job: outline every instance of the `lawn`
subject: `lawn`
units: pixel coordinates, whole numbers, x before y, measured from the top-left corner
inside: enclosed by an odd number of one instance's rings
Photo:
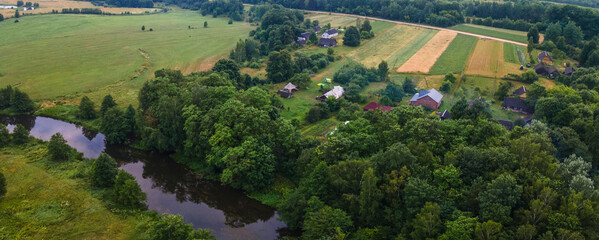
[[[0,202],[0,238],[5,239],[135,239],[135,231],[136,219],[132,217],[118,216],[107,209],[105,203],[94,197],[89,188],[89,184],[81,177],[82,169],[86,169],[92,164],[88,160],[57,163],[52,162],[42,157],[48,154],[45,146],[37,143],[31,143],[26,146],[0,148],[0,169],[4,174],[7,180],[8,193]]]
[[[175,9],[164,14],[117,16],[79,15],[40,15],[21,18],[19,24],[8,21],[0,22],[0,32],[7,33],[0,40],[0,51],[4,60],[0,62],[0,71],[4,76],[0,78],[0,87],[11,84],[17,86],[26,92],[35,100],[44,100],[62,97],[74,99],[76,103],[82,95],[88,95],[98,103],[104,95],[111,93],[118,103],[123,105],[136,103],[137,91],[145,81],[151,78],[154,71],[163,68],[181,69],[185,73],[209,69],[220,57],[226,57],[239,39],[246,38],[251,28],[248,23],[236,22],[232,25],[227,24],[228,19],[205,17],[196,12]],[[204,21],[208,21],[208,28],[203,28]],[[141,32],[141,26],[146,26],[146,31]]]
[[[436,74],[457,73],[462,72],[470,54],[475,45],[476,45],[477,39],[476,37],[459,34],[451,43],[445,51],[435,63],[431,69],[430,68],[429,74]]]
[[[452,29],[465,32],[484,35],[492,37],[500,38],[508,40],[515,41],[523,43],[527,43],[526,32],[496,28],[484,26],[469,24],[460,24],[450,28]]]

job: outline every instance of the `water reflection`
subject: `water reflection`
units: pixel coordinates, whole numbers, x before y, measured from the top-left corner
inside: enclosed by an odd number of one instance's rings
[[[140,151],[121,145],[111,145],[105,146],[105,136],[98,132],[87,130],[77,125],[45,117],[23,116],[0,116],[0,123],[6,124],[11,132],[17,123],[22,125],[29,129],[32,136],[48,141],[55,132],[60,132],[71,146],[83,153],[84,157],[95,158],[102,152],[106,152],[118,162],[120,167],[134,176],[148,197],[148,208],[162,213],[181,214],[187,222],[192,223],[194,227],[211,229],[218,239],[275,239],[280,236],[296,234],[287,232],[285,224],[277,220],[278,216],[277,212],[273,209],[245,196],[242,192],[216,182],[203,179],[197,175],[192,174],[181,165],[176,163],[167,156],[150,152]]]

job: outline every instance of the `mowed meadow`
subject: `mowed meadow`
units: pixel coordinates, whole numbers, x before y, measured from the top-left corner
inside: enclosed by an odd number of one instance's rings
[[[209,69],[218,59],[226,57],[239,39],[246,38],[252,27],[247,23],[241,22],[227,23],[229,19],[205,17],[196,12],[176,9],[167,13],[147,15],[105,16],[91,15],[40,15],[21,18],[19,23],[5,21],[0,23],[0,51],[4,60],[0,62],[0,87],[7,85],[17,86],[28,93],[35,100],[55,99],[59,97],[74,98],[82,94],[89,95],[95,100],[99,100],[107,93],[113,94],[120,103],[134,103],[137,90],[146,80],[152,77],[154,71],[163,68],[181,69],[185,73]],[[208,28],[203,27],[204,21],[208,21]],[[140,30],[145,25],[145,31]]]

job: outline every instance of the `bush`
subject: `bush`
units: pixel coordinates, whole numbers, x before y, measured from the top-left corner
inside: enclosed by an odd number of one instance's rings
[[[90,100],[87,96],[84,96],[81,100],[79,107],[79,110],[77,114],[79,118],[84,119],[92,119],[96,117],[96,113],[94,109],[94,102]]]
[[[136,208],[141,206],[145,202],[146,198],[146,194],[143,192],[133,176],[125,171],[123,170],[119,170],[115,181],[114,188],[115,193],[117,197],[118,202],[123,205],[132,208]]]
[[[6,184],[6,180],[2,172],[0,172],[0,197],[2,197],[7,193]]]
[[[48,151],[51,156],[53,160],[68,160],[71,154],[72,148],[68,145],[67,145],[66,141],[60,133],[55,133],[51,138],[48,145]]]
[[[211,231],[202,229],[194,230],[191,225],[184,222],[183,218],[179,215],[174,215],[164,214],[154,221],[150,223],[147,233],[150,239],[157,240],[180,240],[192,239],[213,240],[217,239],[211,235]]]
[[[5,125],[4,125],[0,123],[0,148],[5,146],[9,144],[10,140],[10,134],[8,130]]]
[[[13,143],[18,144],[23,144],[27,142],[29,138],[29,130],[26,129],[23,125],[19,124],[18,123],[14,130],[12,135],[12,139]]]
[[[113,186],[115,181],[115,177],[117,173],[117,163],[107,154],[103,153],[93,162],[91,170],[92,184],[97,187],[109,187]]]

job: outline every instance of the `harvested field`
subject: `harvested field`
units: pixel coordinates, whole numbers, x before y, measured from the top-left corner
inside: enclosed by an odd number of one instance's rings
[[[413,40],[424,30],[421,28],[417,28],[409,26],[400,25],[396,25],[383,31],[377,36],[346,56],[353,58],[368,67],[375,67],[383,60],[387,61],[398,52],[413,42]]]
[[[406,62],[402,66],[398,68],[397,72],[416,72],[427,73],[447,48],[455,37],[456,37],[458,33],[446,31],[442,31],[438,33],[417,52]]]
[[[329,23],[330,23],[332,27],[340,27],[346,26],[355,25],[356,21],[357,18],[342,16],[333,15],[319,14],[315,14],[313,15],[307,15],[306,14],[305,19],[310,19],[311,21],[318,20],[321,27],[322,26],[323,26]]]
[[[408,60],[429,41],[439,32],[435,30],[425,29],[423,28],[421,32],[407,45],[403,48],[399,49],[394,55],[387,60],[389,67],[394,69],[398,68],[402,65]]]
[[[520,73],[520,64],[506,62],[504,56],[504,45],[502,42],[491,40],[483,40],[479,40],[469,61],[465,71],[467,74],[494,77],[501,77],[509,73]]]
[[[477,39],[476,37],[460,34],[451,42],[451,43],[445,51],[430,70],[428,74],[436,74],[457,73],[462,72],[470,54],[476,45]]]
[[[100,8],[104,12],[115,14],[120,14],[125,12],[129,12],[134,14],[138,14],[147,12],[151,12],[160,11],[160,9],[148,8],[120,8],[100,7],[93,5],[91,2],[83,1],[57,0],[41,0],[37,1],[34,1],[40,4],[40,8],[24,12],[20,11],[20,13],[30,14],[34,14],[47,13],[52,12],[52,10],[56,10],[60,12],[64,8]],[[15,10],[13,9],[1,9],[0,12],[5,18],[13,17]],[[0,4],[5,5],[17,5],[17,0],[0,0]]]

